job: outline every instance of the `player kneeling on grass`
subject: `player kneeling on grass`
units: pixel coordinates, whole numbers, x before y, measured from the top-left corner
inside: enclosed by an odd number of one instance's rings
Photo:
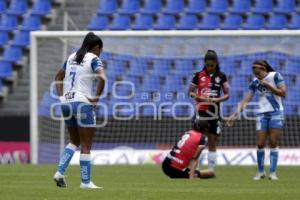
[[[193,129],[184,134],[181,138],[168,154],[163,162],[162,167],[164,173],[171,178],[187,178],[191,179],[204,178],[211,178],[215,177],[214,172],[212,171],[202,171],[196,170],[197,165],[199,157],[202,151],[206,147],[207,139],[206,135],[209,129],[209,125],[206,121],[202,120],[196,119],[193,126]]]

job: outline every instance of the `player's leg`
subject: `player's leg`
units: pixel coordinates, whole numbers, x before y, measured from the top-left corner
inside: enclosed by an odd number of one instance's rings
[[[170,164],[170,160],[167,158],[163,161],[162,165],[162,169],[165,175],[166,175],[171,178],[189,178],[189,174],[187,170],[183,171],[173,168]]]
[[[268,123],[268,119],[266,118],[262,115],[257,117],[256,126],[257,136],[256,134],[257,142],[257,172],[254,178],[252,179],[256,180],[259,180],[265,177],[264,160],[265,162],[265,146],[267,137]]]
[[[65,118],[65,123],[68,128],[69,133],[70,137],[70,142],[65,148],[61,156],[57,167],[57,171],[54,176],[54,179],[58,187],[66,187],[65,179],[64,174],[66,169],[69,165],[70,161],[72,158],[74,153],[79,145],[79,135],[76,120],[72,114],[72,108],[71,104],[67,104],[62,106],[62,111]]]
[[[93,106],[89,105],[85,105],[78,108],[79,109],[82,116],[83,117],[79,119],[80,128],[79,126],[80,144],[81,148],[80,159],[81,180],[81,184],[80,187],[83,188],[95,189],[101,187],[95,186],[91,180],[91,157],[90,153],[92,144],[92,140],[95,132],[95,114],[93,110]]]
[[[208,136],[208,170],[214,171],[215,169],[217,157],[216,149],[217,150],[218,139],[220,132],[220,124],[219,120],[211,120],[209,121],[210,125],[210,128]]]
[[[280,129],[269,129],[270,145],[270,161],[269,178],[272,180],[278,180],[278,178],[276,175],[277,166],[278,158],[278,143],[280,136]]]
[[[280,135],[281,130],[282,130],[284,122],[284,116],[282,112],[280,112],[271,115],[269,123],[269,127],[270,147],[270,167],[269,176],[270,180],[278,180],[278,178],[276,174],[278,158],[278,146]]]

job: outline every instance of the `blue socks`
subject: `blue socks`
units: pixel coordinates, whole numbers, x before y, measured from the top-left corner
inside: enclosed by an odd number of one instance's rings
[[[278,157],[278,150],[277,148],[274,148],[270,149],[270,167],[269,172],[270,174],[275,173],[277,169]],[[257,149],[257,158],[258,172],[262,173],[264,172],[264,168],[265,150],[263,149]]]
[[[57,171],[61,174],[63,175],[65,172],[65,171],[69,164],[71,159],[73,156],[73,155],[77,148],[74,144],[69,143],[65,148],[64,151],[61,156],[59,162]]]
[[[80,154],[80,160],[81,176],[81,182],[87,184],[91,183],[90,182],[91,172],[91,158],[90,154]]]
[[[274,148],[270,150],[270,174],[273,173],[275,173],[277,168],[278,156],[278,149],[276,148]]]
[[[257,149],[257,158],[258,172],[263,173],[264,171],[264,167],[265,153],[265,149]]]

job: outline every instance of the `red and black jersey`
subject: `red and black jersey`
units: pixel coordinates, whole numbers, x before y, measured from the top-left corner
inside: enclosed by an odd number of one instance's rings
[[[229,87],[223,84],[227,84],[227,78],[225,74],[219,71],[217,71],[213,74],[211,75],[207,73],[205,69],[204,69],[199,72],[196,73],[193,78],[192,81],[193,84],[197,85],[198,89],[197,90],[197,95],[201,97],[208,98],[216,98],[221,96],[221,91],[223,87]],[[200,111],[205,111],[209,110],[213,112],[214,112],[214,107],[209,105],[210,104],[206,105],[202,101],[200,105],[199,102],[197,106],[199,112]],[[217,106],[219,107],[219,103]]]
[[[194,130],[190,130],[190,131],[183,135],[179,141],[174,146],[171,151],[168,155],[166,159],[169,159],[170,163],[170,167],[171,166],[177,169],[182,170],[186,168],[189,164],[193,157],[199,145],[206,145],[206,137],[202,134],[201,133]]]

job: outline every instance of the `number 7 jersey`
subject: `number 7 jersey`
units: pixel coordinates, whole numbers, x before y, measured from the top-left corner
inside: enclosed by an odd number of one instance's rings
[[[78,65],[76,61],[75,62],[76,54],[75,52],[68,57],[67,61],[63,64],[62,68],[65,72],[65,76],[63,86],[63,102],[82,102],[91,103],[88,99],[93,97],[92,93],[93,87],[93,82],[95,79],[95,74],[98,70],[103,68],[102,62],[97,55],[90,53],[86,53],[84,57],[82,62]]]

